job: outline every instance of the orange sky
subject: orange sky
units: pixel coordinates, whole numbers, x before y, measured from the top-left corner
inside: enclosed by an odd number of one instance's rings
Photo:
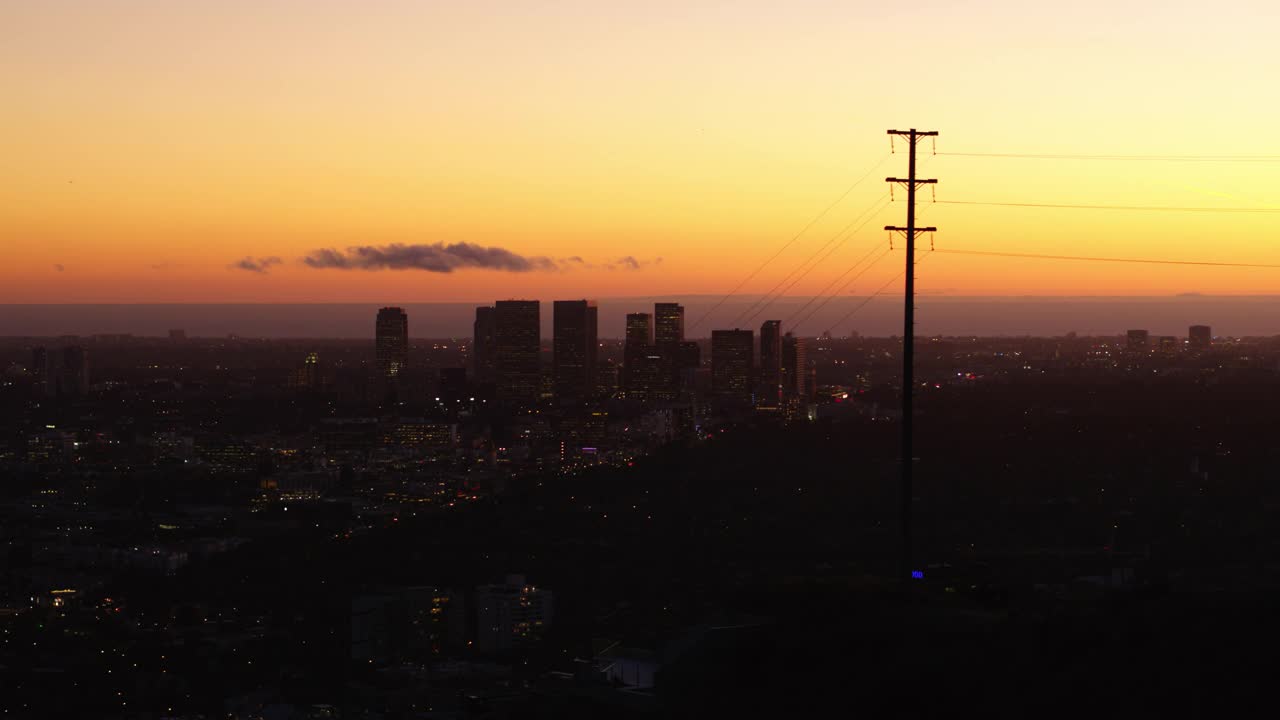
[[[721,293],[730,289],[888,152],[887,127],[939,129],[939,151],[1280,155],[1280,96],[1271,91],[1280,72],[1271,3],[1137,2],[914,2],[907,8],[868,2],[340,2],[336,0],[1,2],[0,243],[0,302],[388,302]],[[1103,212],[936,205],[921,220],[940,226],[939,247],[1280,264],[1280,215]],[[936,156],[921,171],[939,179],[939,198],[1071,203],[1279,207],[1280,163],[1194,163],[1001,160]],[[920,268],[920,290],[958,294],[1069,294],[1266,293],[1280,291],[1280,270],[1107,265],[938,255]],[[601,266],[628,255],[646,263],[640,270],[574,269],[520,273],[467,269],[449,273],[312,269],[298,260],[318,248],[466,242],[554,260],[576,256]],[[905,156],[898,153],[744,290],[764,292],[885,192],[881,177],[905,173]],[[792,294],[816,293],[885,236],[874,228],[903,221],[904,206],[896,203],[792,289]],[[872,291],[899,270],[896,255],[867,273],[853,291]],[[264,274],[230,268],[245,256],[282,258]]]

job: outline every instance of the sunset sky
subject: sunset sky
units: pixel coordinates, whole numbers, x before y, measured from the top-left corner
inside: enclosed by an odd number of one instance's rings
[[[888,127],[939,130],[938,152],[1280,156],[1280,69],[1275,2],[773,2],[471,2],[295,0],[139,1],[0,0],[0,169],[0,302],[411,302],[723,293],[729,291],[863,174],[871,175],[742,290],[763,293],[887,192],[883,177],[906,173],[906,154],[889,155]],[[1280,264],[1280,214],[1130,212],[926,204],[920,220],[939,227],[938,248]],[[1280,162],[1180,162],[998,159],[937,155],[925,144],[921,174],[938,178],[938,199],[1049,203],[1280,208]],[[960,295],[1231,294],[1280,292],[1280,269],[1091,264],[938,254],[920,268],[920,291]],[[506,269],[374,270],[353,267],[348,248],[367,247],[380,259],[397,243],[436,258],[435,244],[481,246]],[[881,212],[791,290],[792,295],[816,294],[868,250],[888,242],[881,226],[904,222],[902,201]],[[872,292],[900,270],[900,252],[873,268],[848,293]],[[324,249],[349,267],[313,267],[302,260]]]

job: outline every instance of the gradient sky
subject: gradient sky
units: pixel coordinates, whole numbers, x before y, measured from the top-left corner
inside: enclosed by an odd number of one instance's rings
[[[472,2],[0,0],[0,169],[0,302],[406,302],[727,292],[863,173],[872,175],[745,289],[763,293],[885,192],[883,176],[906,173],[903,153],[886,159],[888,127],[937,129],[939,152],[1280,155],[1280,53],[1275,50],[1276,11],[1272,2],[744,2]],[[924,207],[922,221],[939,226],[938,247],[1280,264],[1280,215],[1107,212],[937,205]],[[980,159],[938,155],[921,172],[939,178],[939,199],[1122,204],[1280,207],[1280,163],[1102,162]],[[1052,294],[1270,293],[1280,291],[1280,270],[1089,264],[938,255],[920,268],[921,291],[962,295]],[[318,248],[438,243],[474,243],[551,261],[563,269],[515,273],[467,268],[450,273],[314,269],[298,260]],[[902,203],[889,206],[790,292],[814,294],[871,247],[888,244],[881,225],[904,222]],[[873,268],[851,292],[873,291],[900,269],[900,253]],[[281,259],[260,273],[232,267],[245,257]],[[639,270],[617,265],[624,256],[641,262]],[[562,263],[576,255],[595,268]]]

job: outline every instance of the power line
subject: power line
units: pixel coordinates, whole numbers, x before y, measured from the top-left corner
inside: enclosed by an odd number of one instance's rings
[[[833,279],[820,291],[816,294],[810,297],[806,303],[796,310],[787,318],[783,321],[785,326],[790,326],[795,318],[803,314],[806,309],[815,301],[819,298],[828,295],[829,291],[844,279],[847,275],[858,267],[873,254],[878,248],[878,246],[873,246],[860,258]]]
[[[834,236],[822,247],[794,269],[768,293],[760,298],[732,323],[736,327],[743,323],[751,321],[789,291],[829,257],[854,235],[858,233],[865,225],[881,213],[891,203],[882,201],[877,207],[869,208],[870,214],[865,212]],[[828,246],[832,247],[824,255],[793,278],[796,272],[812,261]],[[839,242],[832,246],[832,242],[843,234]],[[857,222],[857,226],[850,230]]]
[[[763,294],[754,301],[733,320],[730,324],[736,327],[747,319],[749,314],[769,298],[794,276],[798,272],[806,266],[857,223],[862,219],[867,212],[873,211],[878,213],[887,203],[877,208],[878,204],[886,198],[887,194],[879,197],[845,226],[832,235],[816,250],[790,271],[767,292]]]
[[[881,286],[876,292],[871,294],[837,321],[828,326],[826,330],[828,332],[840,325],[844,323],[876,297],[882,295],[891,284],[904,276],[906,272],[905,268],[892,277]],[[917,266],[936,252],[942,251],[934,249],[920,256],[913,264]]]
[[[892,249],[892,242],[889,249],[876,258],[867,266],[850,279],[838,290],[833,293],[828,294],[828,290],[850,273],[868,257],[875,252],[875,246],[860,259],[838,276],[821,291],[807,301],[802,307],[797,310],[784,322],[784,326],[792,326],[791,320],[804,312],[805,308],[819,297],[826,296],[820,304],[795,324],[797,330],[804,323],[809,321],[820,309],[837,296],[841,295],[847,290],[872,267],[882,260]],[[929,206],[922,208],[917,208],[914,213],[917,222],[926,212]],[[917,170],[927,164],[932,155],[917,161]]]
[[[833,327],[840,326],[865,306],[873,299],[883,293],[888,286],[899,279],[905,274],[905,270],[899,272],[892,277],[874,293],[867,297],[837,321],[833,323],[826,329],[829,333]]]
[[[1119,205],[1070,204],[1018,202],[999,202],[956,200],[936,200],[938,204],[1042,208],[1063,209],[1081,209],[1104,210],[1135,211],[1203,212],[1208,213],[1280,213],[1280,208],[1256,207],[1205,207],[1171,206]]]
[[[693,330],[722,305],[800,238],[806,232],[840,203],[856,188],[869,177],[890,157],[891,153],[884,155],[863,175],[855,181],[836,199],[809,221],[806,225],[771,256],[739,283],[710,309],[704,313],[688,329]]]
[[[991,153],[969,152],[941,152],[936,155],[959,157],[975,157],[1009,159],[1095,160],[1114,161],[1200,162],[1280,162],[1280,155],[1119,155],[1097,154],[1035,153]]]
[[[860,278],[869,270],[886,257],[892,250],[892,244],[886,250],[834,292],[828,293],[830,289],[856,268],[876,250],[875,246],[865,255],[839,275],[821,291],[809,300],[784,321],[784,326],[794,326],[797,331],[832,300],[843,294]],[[793,324],[792,320],[803,313],[804,309],[820,297],[824,297],[822,302]],[[927,203],[923,208],[916,208],[915,215],[917,221],[928,211]],[[922,160],[918,161],[917,169],[926,164],[931,156],[927,156]]]
[[[1127,258],[1059,255],[972,250],[949,248],[936,248],[934,252],[957,254],[1004,257],[1058,260],[1148,264],[1261,268],[1280,268],[1280,264],[1173,260],[1142,258]]]
[[[892,249],[886,249],[869,264],[851,278],[837,291],[827,294],[825,288],[822,294],[826,295],[820,303],[796,322],[794,323],[794,327],[797,331],[833,299],[844,294],[854,283],[879,262],[889,255]],[[791,320],[802,313],[806,308],[802,307],[787,320],[783,325],[792,326]],[[828,289],[856,267],[857,262],[831,284]],[[817,297],[809,299],[810,304]]]

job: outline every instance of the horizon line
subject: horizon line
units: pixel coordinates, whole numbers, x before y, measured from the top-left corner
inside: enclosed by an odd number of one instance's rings
[[[408,305],[458,305],[473,306],[506,299],[552,302],[559,300],[592,300],[596,302],[616,302],[662,300],[718,300],[721,296],[710,294],[688,295],[652,295],[556,298],[548,301],[538,298],[496,298],[488,301],[446,300],[386,301],[375,300],[331,301],[251,301],[231,302],[209,301],[121,301],[117,302],[97,301],[62,302],[0,302],[0,307],[147,306],[278,306],[379,305],[383,306]],[[1280,293],[1253,293],[1231,294],[1185,293],[1165,295],[1041,295],[1037,294],[981,295],[926,294],[917,294],[917,301],[930,300],[1167,300],[1190,299],[1280,299]],[[853,294],[831,298],[901,300],[895,294],[869,295]],[[821,295],[791,295],[775,298],[774,302],[792,300],[800,301],[829,297]],[[764,297],[768,294],[743,294],[735,298],[741,301]]]

